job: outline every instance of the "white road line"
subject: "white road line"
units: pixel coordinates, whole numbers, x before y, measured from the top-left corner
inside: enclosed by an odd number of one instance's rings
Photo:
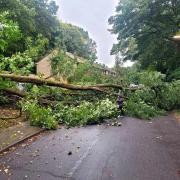
[[[89,146],[87,150],[75,164],[75,165],[68,174],[68,177],[71,178],[72,178],[72,177],[76,171],[82,163],[85,158],[86,158],[90,151],[96,144],[98,140],[98,137],[97,139],[93,141],[93,143]]]

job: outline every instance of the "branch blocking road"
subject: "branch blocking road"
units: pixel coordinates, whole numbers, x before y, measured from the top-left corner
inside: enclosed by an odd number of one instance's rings
[[[38,77],[22,76],[13,74],[9,74],[3,73],[5,74],[0,74],[0,77],[8,79],[12,81],[24,83],[30,83],[35,84],[40,86],[42,85],[58,87],[67,89],[72,90],[81,90],[85,91],[89,90],[101,92],[106,92],[102,89],[105,88],[110,88],[123,89],[123,86],[119,85],[111,84],[100,84],[88,86],[84,86],[68,84],[63,83],[58,81],[52,80],[50,80],[42,79]]]

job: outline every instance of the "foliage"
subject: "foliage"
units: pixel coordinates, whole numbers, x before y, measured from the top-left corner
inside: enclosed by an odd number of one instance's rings
[[[0,69],[6,71],[12,72],[15,73],[28,74],[32,71],[34,64],[31,58],[24,53],[16,53],[18,54],[11,56],[13,57],[5,57],[1,59],[0,60]]]
[[[131,95],[130,99],[128,99],[125,103],[124,107],[125,111],[126,114],[132,116],[143,119],[149,119],[155,116],[159,115],[163,115],[164,112],[161,110],[160,110],[153,106],[148,104],[141,99],[137,92],[132,95]]]
[[[58,28],[58,21],[55,15],[57,11],[58,7],[56,5],[54,1],[38,0],[1,0],[0,3],[0,13],[3,13],[7,11],[9,12],[8,16],[8,20],[12,20],[12,21],[17,23],[20,28],[22,35],[21,42],[20,40],[12,50],[14,50],[12,51],[6,52],[6,57],[7,55],[9,56],[13,54],[15,48],[15,52],[22,51],[26,50],[25,41],[26,41],[26,37],[31,37],[33,40],[37,38],[39,34],[42,34],[42,36],[47,38],[51,44],[48,45],[52,46],[54,45],[55,33],[57,32]]]
[[[141,68],[146,69],[150,68],[161,72],[167,74],[175,70],[175,68],[180,66],[180,54],[175,42],[173,42],[172,37],[179,31],[180,27],[180,15],[179,17],[180,2],[172,0],[156,0],[152,1],[146,0],[121,0],[118,5],[116,9],[116,15],[111,17],[109,20],[109,24],[113,25],[112,32],[118,35],[118,43],[113,46],[111,54],[116,54],[121,53],[122,61],[130,60],[137,61],[141,63]]]
[[[120,77],[123,85],[128,86],[131,84],[137,84],[135,85],[139,84],[139,79],[140,73],[138,72],[140,72],[139,68],[139,64],[135,63],[133,66],[129,67],[122,67],[121,70],[121,75]]]
[[[37,62],[38,59],[46,53],[47,53],[49,41],[47,38],[43,37],[43,35],[42,34],[38,34],[36,39],[33,40],[31,37],[27,37],[26,40],[26,44],[27,50],[24,52],[30,57],[31,57],[34,62]]]
[[[104,119],[109,118],[111,118],[117,116],[118,112],[117,105],[112,102],[108,99],[103,100],[96,103],[92,103],[85,101],[84,101],[78,106],[64,106],[61,102],[56,105],[54,110],[52,110],[49,106],[48,108],[39,106],[37,100],[32,98],[34,96],[30,96],[27,98],[22,100],[21,102],[21,106],[23,110],[27,113],[28,118],[30,121],[31,125],[35,126],[39,126],[48,129],[56,129],[57,127],[58,122],[61,123],[65,123],[68,127],[77,126],[82,126],[90,124],[94,124],[101,123]],[[34,88],[34,92],[35,92],[39,91],[37,89],[35,90]]]
[[[0,58],[2,70],[7,70],[11,72],[26,73],[35,72],[35,63],[32,68],[32,63],[37,62],[38,59],[46,53],[52,48],[55,48],[55,45],[60,45],[60,48],[86,58],[92,61],[96,60],[96,45],[94,41],[90,39],[88,33],[81,28],[68,24],[60,22],[57,18],[56,15],[58,8],[54,0],[46,1],[48,0],[0,0],[0,5]],[[68,69],[69,62],[65,65],[64,69]],[[18,69],[22,66],[22,70]],[[14,67],[18,64],[17,68]]]
[[[72,53],[89,60],[91,61],[95,61],[97,59],[96,54],[96,43],[89,37],[88,32],[85,31],[81,28],[73,25],[60,22],[59,35],[57,38],[57,43],[60,48],[65,51]]]
[[[93,84],[113,82],[113,78],[111,76],[103,75],[101,70],[99,69],[104,67],[101,67],[103,66],[98,67],[93,63],[90,62],[86,60],[83,61],[83,63],[77,63],[79,62],[75,59],[72,59],[65,54],[62,50],[56,57],[51,60],[52,62],[52,68],[53,74],[55,74],[58,79],[64,78],[62,79],[66,80],[71,83],[78,84],[84,84],[88,85],[89,84]]]
[[[73,77],[70,78],[71,82],[74,82],[84,84],[97,84],[103,82],[101,81],[102,75],[101,71],[97,69],[90,63],[86,62],[87,63],[78,64],[77,68],[75,70]]]
[[[164,83],[163,80],[165,79],[165,75],[159,72],[153,71],[143,71],[139,73],[139,83],[144,85],[145,86],[152,88],[153,87],[160,86]]]
[[[96,59],[96,43],[89,36],[88,32],[79,27],[57,21],[56,13],[58,8],[55,1],[41,0],[0,0],[0,71],[7,71],[11,73],[29,74],[35,72],[35,64],[39,58],[57,45],[63,51],[56,57],[52,59],[53,73],[57,75],[57,78],[64,77],[70,82],[76,84],[90,84],[113,83],[121,84],[127,87],[134,84],[142,88],[134,92],[130,92],[127,88],[120,92],[129,98],[125,102],[124,109],[126,114],[140,118],[149,119],[157,115],[163,114],[164,110],[169,110],[180,107],[180,101],[179,62],[179,53],[177,50],[175,42],[172,41],[172,37],[179,29],[179,1],[169,0],[156,0],[152,1],[144,0],[121,0],[117,8],[117,14],[110,18],[109,22],[113,25],[112,32],[118,35],[118,44],[114,45],[111,53],[116,55],[116,63],[114,68],[119,76],[117,77],[103,75],[100,69],[105,67],[92,64]],[[48,129],[55,129],[58,123],[64,123],[68,126],[78,126],[90,124],[99,123],[104,119],[117,116],[118,112],[116,105],[112,100],[104,99],[104,94],[102,95],[90,92],[84,93],[77,91],[81,95],[73,96],[64,96],[68,91],[57,88],[48,87],[44,86],[40,87],[28,84],[24,86],[28,96],[21,103],[23,110],[26,111],[32,125],[39,126]],[[38,98],[42,96],[51,100],[60,101],[58,105],[53,108],[42,106]],[[18,84],[4,79],[0,79],[0,88],[17,88]],[[88,60],[86,63],[78,63],[74,60],[66,56],[66,51],[73,53],[75,57],[79,56]],[[122,67],[122,62],[128,60],[138,61],[132,67],[128,68]],[[1,103],[7,103],[6,99],[0,94]],[[146,71],[141,71],[141,69],[146,69]],[[112,88],[112,93],[116,92]],[[79,103],[75,105],[72,103]],[[69,106],[63,104],[70,104]]]
[[[76,65],[75,61],[66,56],[67,55],[63,52],[60,52],[56,57],[51,60],[52,64],[52,71],[54,75],[55,73],[57,78],[61,78],[68,79],[73,76],[75,69]]]
[[[159,94],[158,101],[158,106],[161,108],[169,111],[170,110],[176,109],[177,107],[177,110],[180,106],[180,81],[178,80],[179,81],[174,81],[170,83],[165,83],[165,84],[159,91],[158,96]]]
[[[168,77],[169,80],[180,80],[180,67],[171,72],[169,76]]]
[[[152,71],[146,71],[142,72],[136,72],[138,77],[138,84],[142,84],[143,85],[140,90],[137,91],[132,93],[127,93],[128,99],[125,103],[125,110],[126,114],[140,118],[145,119],[150,119],[150,118],[158,115],[163,113],[164,110],[168,111],[180,107],[180,99],[179,95],[180,89],[180,82],[178,81],[169,82],[165,82],[165,75],[162,74],[158,72]]]
[[[75,107],[63,107],[63,105],[62,104],[58,104],[56,107],[56,115],[60,122],[62,123],[62,122],[66,124],[68,126],[78,126],[90,124],[94,124],[102,122],[104,118],[109,118],[113,117],[117,115],[117,106],[112,102],[108,99],[104,100],[103,100],[95,104],[88,102],[82,102],[79,106]]]
[[[106,118],[116,117],[118,115],[118,111],[116,103],[113,102],[108,99],[104,99],[106,100],[103,100],[97,103],[97,108],[95,114],[98,114],[100,119],[103,118],[103,119]]]
[[[13,22],[12,20],[8,20],[7,17],[10,14],[7,12],[2,12],[4,13],[0,13],[0,57],[2,56],[3,52],[4,52],[11,46],[13,45],[10,45],[16,42],[20,39],[21,35],[20,29],[19,28],[17,24],[18,23]]]
[[[125,104],[124,108],[127,115],[129,115],[144,119],[149,119],[152,117],[163,114],[163,112],[175,109],[180,107],[180,94],[179,96],[180,88],[180,83],[179,81],[175,81],[171,83],[166,83],[165,82],[163,86],[154,86],[153,88],[145,87],[141,90],[139,90],[133,93],[129,94],[129,98],[125,103]]]
[[[19,52],[15,54],[10,57],[4,57],[0,58],[0,70],[2,71],[6,71],[16,73],[25,74],[29,74],[33,72],[34,72],[35,64],[35,63],[40,56],[45,53],[47,44],[48,44],[48,40],[47,39],[42,37],[42,35],[39,35],[33,44],[31,37],[27,38],[27,45],[28,49],[22,53]]]
[[[151,100],[149,101],[158,107],[165,110],[171,110],[179,107],[180,105],[180,100],[179,96],[180,88],[180,83],[177,79],[177,81],[169,82],[165,82],[165,75],[162,74],[158,72],[152,72],[146,71],[141,73],[140,74],[140,83],[144,85],[146,90],[149,89],[147,94],[151,97]],[[144,96],[144,97],[148,97],[146,96],[148,95]],[[142,95],[143,96],[143,92]]]
[[[87,102],[83,102],[82,104],[76,107],[65,107],[63,110],[63,114],[58,114],[60,113],[57,114],[61,116],[59,117],[61,122],[63,122],[68,126],[76,126],[85,125],[89,122],[87,121],[91,121],[93,117],[92,112],[93,114],[93,105]],[[62,113],[62,110],[58,110],[61,112]],[[97,120],[96,118],[95,122]]]
[[[49,106],[48,108],[44,107],[40,107],[37,103],[38,102],[33,100],[30,100],[26,101],[22,101],[21,104],[23,111],[25,111],[27,114],[29,119],[32,126],[39,126],[46,129],[56,129],[58,124],[51,108]]]

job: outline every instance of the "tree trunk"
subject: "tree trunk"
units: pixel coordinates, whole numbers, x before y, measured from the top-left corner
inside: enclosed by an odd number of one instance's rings
[[[106,84],[93,85],[89,86],[84,86],[68,84],[62,83],[58,81],[42,79],[38,77],[23,76],[12,74],[0,74],[0,77],[8,79],[12,81],[24,83],[30,83],[35,84],[40,86],[42,85],[58,87],[67,89],[72,90],[82,90],[86,91],[89,90],[101,92],[103,92],[105,91],[101,88],[116,88],[120,89],[124,88],[120,85]]]
[[[4,88],[6,89],[0,89],[0,91],[4,92],[8,94],[15,95],[21,97],[25,97],[26,95],[26,93],[15,89],[11,89],[7,88],[8,89]]]

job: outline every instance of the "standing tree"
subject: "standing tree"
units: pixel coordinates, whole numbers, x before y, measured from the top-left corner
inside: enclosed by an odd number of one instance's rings
[[[21,33],[17,24],[12,21],[7,19],[7,16],[10,14],[7,12],[3,12],[5,13],[0,13],[0,58],[1,58],[4,52],[11,46],[17,42],[17,40],[19,40],[21,36]]]
[[[69,24],[63,23],[61,22],[60,24],[58,40],[57,39],[59,47],[66,51],[72,53],[89,60],[93,62],[97,59],[96,53],[96,44],[89,36],[88,32],[84,31],[82,28]]]
[[[10,56],[16,52],[20,51],[22,52],[27,49],[26,44],[27,38],[32,38],[33,41],[35,41],[37,37],[41,34],[41,35],[49,40],[50,47],[54,46],[55,38],[59,25],[59,21],[57,19],[56,14],[58,7],[53,0],[49,1],[45,0],[1,0],[0,3],[0,13],[3,13],[8,12],[8,14],[7,19],[17,23],[18,26],[22,33],[22,35],[20,41],[16,43],[13,47],[9,49],[5,52],[4,53],[6,56]]]
[[[111,32],[118,35],[118,43],[113,45],[112,49],[111,54],[116,54],[121,52],[124,61],[129,60],[135,61],[139,61],[141,65],[141,68],[145,69],[150,68],[167,74],[167,75],[174,71],[176,68],[180,66],[180,54],[177,49],[175,43],[172,38],[180,28],[180,0],[155,0],[151,1],[147,0],[121,0],[118,5],[116,9],[116,15],[109,18],[109,23],[113,26]]]

